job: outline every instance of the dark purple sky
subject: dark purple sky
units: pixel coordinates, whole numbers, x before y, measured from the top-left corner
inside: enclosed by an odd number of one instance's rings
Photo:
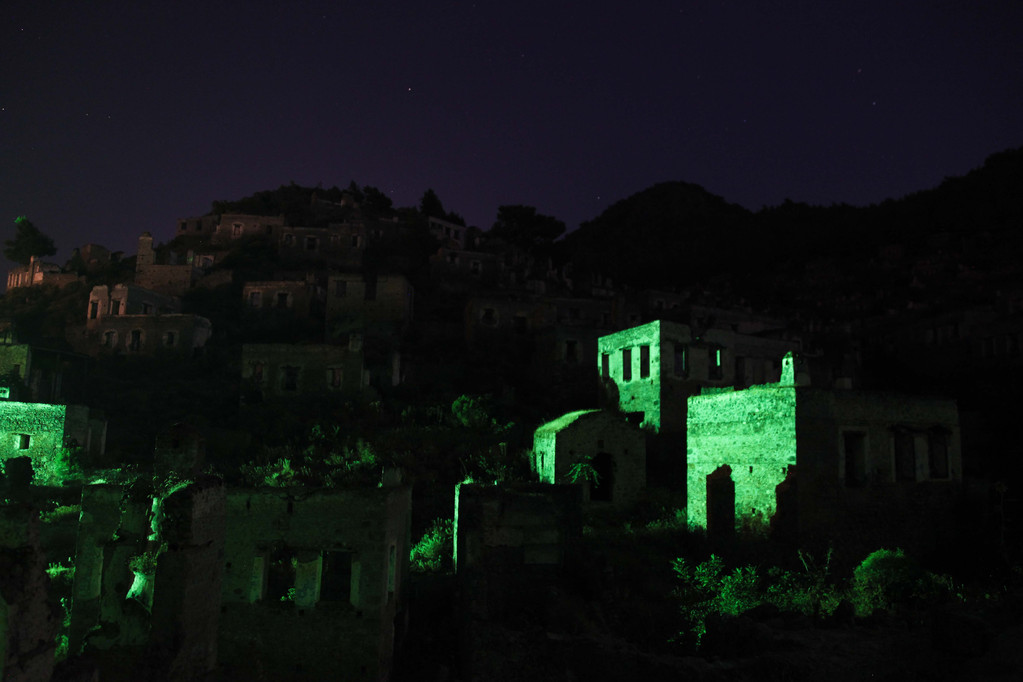
[[[1018,0],[680,0],[676,2],[451,2],[326,1],[149,2],[5,0],[0,6],[0,233],[9,239],[15,215],[26,214],[57,242],[61,264],[74,246],[92,241],[133,254],[138,233],[149,229],[160,242],[172,238],[176,218],[206,213],[214,199],[233,199],[292,181],[305,185],[375,185],[399,205],[414,205],[428,186],[470,223],[489,228],[499,204],[526,203],[575,227],[618,200],[660,181],[685,180],[754,210],[785,200],[864,205],[929,187],[980,165],[988,154],[1023,144],[1023,3]]]

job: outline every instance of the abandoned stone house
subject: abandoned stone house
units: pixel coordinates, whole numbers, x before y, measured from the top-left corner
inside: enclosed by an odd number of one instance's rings
[[[688,522],[713,534],[732,532],[744,516],[766,521],[780,538],[810,542],[830,538],[848,545],[888,543],[925,548],[944,527],[963,478],[957,406],[952,400],[874,392],[812,388],[798,366],[798,357],[786,355],[781,382],[739,390],[716,389],[688,399],[687,475]]]
[[[255,403],[268,399],[327,392],[357,393],[367,386],[370,378],[364,362],[361,338],[354,336],[347,346],[320,344],[243,344],[242,352],[243,403]]]
[[[414,311],[414,290],[411,284],[403,275],[393,274],[372,276],[356,273],[338,273],[328,275],[326,297],[326,313],[328,321],[345,320],[347,325],[355,330],[359,328],[377,333],[401,333],[411,325]]]
[[[497,287],[503,270],[500,256],[494,253],[461,249],[453,246],[441,246],[430,258],[430,268],[431,278],[442,286],[447,291],[469,291],[484,287]]]
[[[411,489],[385,477],[381,486],[321,489],[226,489],[217,479],[199,479],[154,500],[136,486],[92,485],[83,488],[68,648],[74,653],[84,651],[103,671],[104,661],[136,657],[132,668],[139,680],[154,664],[146,659],[156,656],[164,678],[188,680],[218,668],[225,679],[320,679],[387,680],[396,645],[404,631],[411,502]],[[149,564],[137,561],[163,542],[166,548]]]
[[[80,281],[80,277],[74,272],[64,272],[60,266],[50,263],[45,263],[38,257],[32,256],[28,265],[20,266],[13,268],[8,272],[7,283],[7,291],[20,287],[26,287],[48,285],[52,285],[62,288],[73,282]]]
[[[658,433],[684,433],[686,428],[686,398],[697,393],[701,386],[733,386],[777,380],[781,370],[779,359],[785,352],[799,349],[798,341],[740,334],[728,329],[709,328],[701,332],[690,325],[659,320],[601,337],[598,341],[597,369],[608,391],[607,401],[627,414],[634,414],[644,427]]]
[[[57,457],[65,447],[80,447],[83,454],[93,458],[104,455],[106,444],[106,421],[101,412],[79,405],[72,405],[2,401],[0,405],[0,460],[12,457],[31,457],[35,469],[41,467],[47,459]]]
[[[546,483],[568,483],[573,467],[578,464],[588,464],[597,476],[596,480],[587,480],[583,476],[584,502],[599,504],[606,503],[616,508],[628,507],[637,501],[646,484],[646,440],[644,434],[636,427],[630,424],[619,414],[603,410],[581,410],[569,413],[538,428],[534,433],[533,466],[540,481]]]
[[[87,382],[87,357],[81,354],[18,342],[16,335],[10,327],[0,328],[0,400],[48,403],[72,403],[84,400]]]
[[[78,351],[94,356],[103,353],[121,353],[141,355],[154,355],[160,353],[193,354],[203,347],[212,334],[212,326],[208,319],[196,315],[180,313],[180,302],[175,297],[133,285],[118,284],[111,287],[105,285],[95,286],[90,293],[85,328],[68,329],[67,338]]]
[[[507,636],[501,625],[526,619],[533,622],[550,607],[551,589],[574,574],[582,540],[582,487],[577,485],[522,484],[495,486],[461,483],[455,489],[454,532],[459,653],[460,679],[503,679],[508,672],[492,670],[494,664],[506,665],[507,659],[493,656],[492,643]]]
[[[138,248],[136,256],[136,271],[133,282],[140,287],[167,295],[178,296],[191,289],[202,275],[203,271],[193,263],[187,262],[187,258],[173,252],[166,254],[169,262],[159,264],[156,251],[153,246],[153,238],[150,232],[143,232],[138,239]]]
[[[325,291],[310,278],[303,280],[250,281],[245,283],[243,289],[243,298],[245,309],[251,313],[258,313],[272,311],[290,311],[296,318],[306,318],[312,316],[322,316]]]
[[[442,243],[443,246],[459,250],[464,250],[466,246],[467,227],[432,216],[428,218],[428,228],[431,235]]]
[[[221,664],[251,680],[250,672],[261,668],[274,677],[285,678],[298,672],[310,679],[385,680],[389,676],[396,641],[405,629],[405,596],[410,545],[411,489],[405,485],[376,488],[300,490],[230,490],[227,496],[226,537],[219,646]]]
[[[177,223],[176,236],[200,236],[209,238],[215,233],[218,223],[217,216],[212,214],[207,215],[178,219]]]
[[[279,238],[284,225],[284,216],[265,216],[245,214],[223,214],[214,230],[212,238],[215,244],[227,244],[244,237],[267,236],[275,243]]]

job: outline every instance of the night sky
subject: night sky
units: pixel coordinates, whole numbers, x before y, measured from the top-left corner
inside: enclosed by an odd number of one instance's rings
[[[751,209],[791,200],[864,205],[935,186],[946,176],[965,174],[992,153],[1023,144],[1023,3],[1018,0],[747,0],[655,2],[389,2],[385,0],[341,2],[143,2],[3,0],[0,11],[0,236],[11,237],[14,217],[24,213],[57,242],[62,265],[74,246],[92,241],[133,255],[137,234],[149,229],[159,242],[172,238],[177,218],[204,214],[215,199],[233,199],[293,181],[303,185],[375,185],[400,205],[415,205],[428,187],[471,224],[489,228],[500,204],[524,203],[565,221],[570,230],[617,201],[660,181],[685,180]]]

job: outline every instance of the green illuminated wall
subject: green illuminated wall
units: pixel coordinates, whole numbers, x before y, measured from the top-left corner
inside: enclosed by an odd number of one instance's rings
[[[752,387],[743,391],[731,391],[690,397],[688,403],[687,462],[688,517],[690,524],[704,529],[707,524],[707,477],[721,466],[729,465],[735,486],[735,502],[736,518],[753,513],[761,514],[766,521],[775,513],[775,488],[785,479],[789,466],[796,465],[796,390],[795,386],[778,384]]]
[[[0,460],[8,457],[25,456],[36,458],[56,455],[62,447],[68,410],[69,406],[18,402],[0,402]],[[22,449],[22,435],[28,436],[28,448]]]

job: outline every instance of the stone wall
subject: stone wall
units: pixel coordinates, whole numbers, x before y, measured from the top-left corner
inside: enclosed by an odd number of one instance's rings
[[[796,419],[796,393],[794,387],[769,385],[752,387],[743,391],[729,391],[689,398],[686,464],[687,476],[688,520],[691,525],[706,529],[708,522],[708,484],[708,477],[724,467],[730,467],[729,475],[734,486],[734,514],[739,517],[758,514],[765,522],[775,516],[775,488],[785,480],[789,468],[797,463]]]
[[[0,679],[22,682],[46,682],[50,680],[54,664],[55,644],[58,622],[47,600],[48,579],[45,570],[45,557],[39,545],[38,528],[38,510],[22,505],[2,505],[0,509]]]
[[[242,378],[247,390],[255,394],[253,399],[281,397],[332,391],[355,393],[361,390],[365,385],[363,354],[361,350],[353,350],[347,346],[319,344],[302,345],[292,344],[245,344],[242,348]]]
[[[83,447],[88,441],[88,408],[81,406],[71,406],[5,401],[0,403],[0,459],[16,456],[27,456],[36,461],[57,455],[63,447],[65,436],[75,437]]]
[[[616,507],[627,507],[637,501],[646,484],[645,437],[642,432],[630,424],[620,414],[597,410],[586,410],[567,414],[557,420],[541,426],[534,435],[534,465],[541,481],[547,483],[566,482],[573,465],[587,459],[601,477],[597,483],[584,483],[584,499],[595,504],[609,504]]]
[[[513,488],[462,483],[456,486],[454,525],[456,579],[458,592],[459,642],[462,679],[474,679],[478,656],[485,655],[479,624],[513,622],[520,616],[533,617],[544,612],[549,587],[554,586],[571,574],[581,539],[581,487],[570,485],[518,485]]]
[[[276,680],[304,676],[308,679],[382,680],[389,676],[396,638],[403,630],[412,491],[407,486],[371,489],[271,490],[230,490],[227,500],[227,537],[220,637],[221,660],[225,671],[236,679],[251,679],[257,669]]]
[[[359,274],[337,274],[329,276],[326,297],[326,310],[328,320],[341,317],[360,322],[370,328],[381,325],[389,326],[401,331],[411,324],[413,313],[414,291],[407,279],[401,275],[382,275],[368,278]]]

